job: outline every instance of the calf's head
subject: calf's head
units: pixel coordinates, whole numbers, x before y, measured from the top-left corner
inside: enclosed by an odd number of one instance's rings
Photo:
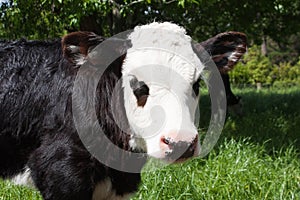
[[[230,32],[219,35],[203,43],[193,44],[191,38],[187,36],[184,29],[174,24],[166,22],[160,23],[154,23],[137,27],[125,39],[131,43],[131,47],[122,50],[125,55],[120,68],[119,68],[121,76],[119,81],[123,89],[124,105],[126,116],[130,129],[130,139],[129,144],[131,148],[141,150],[153,157],[171,161],[180,161],[198,155],[200,151],[200,145],[197,128],[194,123],[196,110],[199,97],[199,82],[204,65],[196,54],[206,50],[211,55],[213,60],[217,62],[217,67],[222,71],[229,69],[237,62],[245,51],[246,47],[246,39],[243,34],[235,32]],[[102,42],[103,38],[90,33],[80,32],[65,36],[62,43],[65,56],[69,60],[79,66],[90,58],[89,53],[94,46]]]

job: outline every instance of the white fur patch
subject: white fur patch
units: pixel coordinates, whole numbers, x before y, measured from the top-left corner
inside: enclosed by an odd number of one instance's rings
[[[92,200],[125,200],[130,198],[131,194],[127,194],[123,196],[116,195],[115,191],[112,190],[112,184],[110,179],[107,179],[97,184],[95,189],[93,193]]]
[[[79,55],[77,56],[76,57],[75,61],[78,66],[79,64],[79,66],[84,64],[86,61],[87,60],[83,57],[85,56]]]
[[[80,53],[80,49],[79,46],[71,45],[70,45],[66,48],[68,48],[68,50],[72,51],[70,52],[74,54],[74,60],[77,66],[78,65],[82,65],[86,62],[86,58]]]
[[[235,62],[237,62],[241,57],[244,53],[240,52],[236,50],[237,51],[229,52],[226,54],[228,56],[228,60]],[[238,44],[237,49],[239,48],[243,48],[245,46],[241,45],[239,45]]]
[[[12,178],[11,179],[12,182],[17,185],[22,185],[31,187],[35,187],[34,184],[34,183],[31,177],[31,172],[29,168],[27,166],[23,172],[18,174]]]
[[[69,48],[67,49],[71,51],[71,53],[78,53],[79,51],[79,46],[74,45],[70,45],[66,48]]]

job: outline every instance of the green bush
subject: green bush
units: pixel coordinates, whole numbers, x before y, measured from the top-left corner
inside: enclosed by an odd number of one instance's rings
[[[274,67],[272,72],[271,74],[273,78],[273,85],[279,87],[283,87],[296,85],[300,85],[300,65],[297,65],[293,66],[289,63],[280,63],[279,65]]]
[[[272,63],[269,57],[261,55],[259,46],[255,46],[251,47],[248,52],[245,56],[243,62],[239,62],[235,68],[235,69],[230,72],[231,80],[233,84],[238,85],[250,85],[248,84],[254,85],[258,83],[263,85],[276,86],[287,86],[300,85],[300,58],[298,63],[293,66],[289,63],[281,63],[277,65],[273,64]]]

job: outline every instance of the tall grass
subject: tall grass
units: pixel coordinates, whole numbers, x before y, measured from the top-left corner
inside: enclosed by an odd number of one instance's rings
[[[196,199],[215,200],[224,199],[280,199],[284,200],[289,199],[300,200],[300,88],[278,89],[272,89],[264,89],[258,92],[254,89],[233,90],[237,94],[243,97],[244,109],[244,118],[233,115],[228,116],[223,132],[217,144],[207,157],[194,159],[182,164],[171,165],[155,170],[145,170],[142,174],[143,181],[138,192],[132,199]],[[0,200],[28,199],[33,200],[41,199],[37,192],[24,187],[17,187],[6,181],[0,183]],[[200,104],[201,109],[200,134],[204,133],[208,124],[210,114],[208,94],[204,92]],[[144,169],[150,169],[153,161]]]

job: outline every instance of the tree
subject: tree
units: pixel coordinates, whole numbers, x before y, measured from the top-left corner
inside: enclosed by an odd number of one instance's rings
[[[23,36],[30,38],[51,38],[60,36],[68,32],[78,30],[85,30],[92,31],[105,36],[109,36],[125,30],[130,29],[139,24],[144,24],[153,21],[172,21],[185,27],[190,35],[196,40],[202,41],[218,33],[230,30],[235,30],[244,32],[248,35],[249,41],[254,44],[260,44],[268,38],[269,38],[283,45],[291,35],[299,32],[300,28],[300,5],[299,1],[281,0],[265,0],[261,1],[239,0],[181,0],[177,1],[171,0],[94,0],[25,0],[10,0],[1,5],[2,14],[0,17],[0,36],[7,38],[19,38]]]

